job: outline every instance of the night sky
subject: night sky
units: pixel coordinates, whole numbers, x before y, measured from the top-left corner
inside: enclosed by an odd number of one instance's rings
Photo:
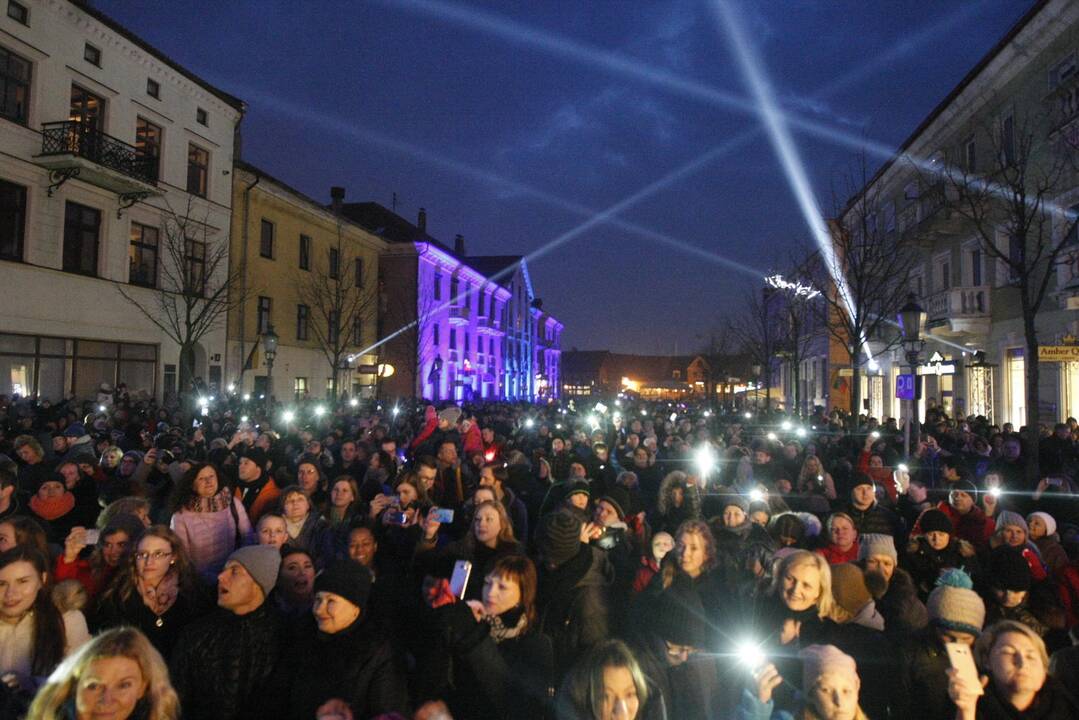
[[[206,1],[95,0],[93,4],[202,77],[249,103],[243,126],[243,158],[326,204],[330,185],[344,185],[348,201],[374,200],[388,207],[396,192],[399,214],[414,221],[418,207],[426,207],[430,233],[448,243],[460,232],[472,254],[529,254],[570,233],[595,212],[617,204],[698,158],[712,156],[617,215],[630,227],[597,223],[530,262],[533,283],[546,308],[566,324],[562,347],[648,353],[693,352],[741,308],[743,295],[760,282],[753,275],[705,258],[713,253],[760,272],[782,268],[797,246],[809,242],[807,227],[757,116],[728,101],[749,95],[712,5],[708,1],[640,2],[441,2]],[[735,6],[785,110],[859,138],[897,146],[1031,5],[1027,2],[996,0],[977,3],[812,0],[764,3],[743,1]],[[847,191],[847,175],[861,166],[856,149],[798,131],[794,136],[818,201],[827,214]],[[659,237],[699,249],[696,254],[676,249]]]

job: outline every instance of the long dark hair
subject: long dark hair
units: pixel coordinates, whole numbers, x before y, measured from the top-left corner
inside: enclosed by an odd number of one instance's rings
[[[99,602],[103,603],[110,600],[118,605],[128,600],[137,590],[137,571],[136,558],[139,543],[148,537],[157,537],[168,542],[173,553],[171,566],[168,572],[177,574],[179,593],[185,595],[191,592],[197,585],[197,576],[187,551],[178,535],[167,526],[158,524],[146,529],[128,554],[128,561],[120,566],[108,587],[103,591]]]
[[[31,610],[33,616],[31,673],[36,676],[48,676],[64,657],[65,634],[64,622],[61,614],[51,599],[51,580],[47,557],[31,546],[18,545],[0,554],[0,570],[17,562],[28,562],[38,574],[44,576],[45,580],[36,597]]]
[[[192,498],[197,494],[194,488],[196,478],[203,469],[209,467],[213,469],[217,478],[217,493],[226,487],[224,476],[218,467],[209,463],[198,463],[191,466],[177,484],[171,499],[171,512],[178,512],[183,509]]]

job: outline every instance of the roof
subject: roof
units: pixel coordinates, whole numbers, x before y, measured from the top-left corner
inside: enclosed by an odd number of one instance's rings
[[[598,374],[601,367],[611,353],[605,350],[595,351],[580,351],[574,350],[562,353],[560,367],[563,377],[584,375],[589,376]]]
[[[452,250],[391,210],[375,202],[343,203],[340,210],[344,216],[376,235],[390,242],[402,243],[421,242],[429,243],[456,257]]]
[[[865,190],[877,182],[884,174],[913,144],[917,139],[977,77],[1051,0],[1038,0],[987,53],[928,115],[902,144],[893,156],[881,166],[868,182],[852,196],[839,214],[840,218],[845,216]]]
[[[227,104],[244,113],[246,104],[238,98],[219,89],[173,60],[167,55],[113,19],[94,7],[88,0],[70,0],[71,4],[124,37],[133,43],[167,63],[178,72],[201,86]]]
[[[521,262],[523,256],[515,255],[502,255],[500,256],[468,256],[466,260],[467,264],[488,278],[498,276],[501,280],[512,276],[512,269]]]

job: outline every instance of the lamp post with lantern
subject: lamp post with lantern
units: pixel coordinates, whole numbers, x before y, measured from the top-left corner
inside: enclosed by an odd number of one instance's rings
[[[904,306],[898,310],[898,319],[902,333],[902,341],[914,386],[914,397],[907,400],[908,408],[904,433],[905,454],[909,459],[911,452],[911,423],[916,419],[917,407],[918,383],[917,371],[920,353],[924,346],[923,332],[927,315],[925,311],[918,303],[914,294],[910,293]],[[917,442],[919,425],[916,424],[914,442]]]
[[[271,404],[274,398],[272,370],[278,343],[278,337],[274,331],[272,324],[268,324],[266,331],[263,334],[261,340],[267,367],[267,384],[266,393]]]

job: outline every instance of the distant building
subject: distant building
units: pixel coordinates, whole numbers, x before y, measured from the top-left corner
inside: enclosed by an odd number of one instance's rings
[[[579,351],[575,349],[562,354],[562,397],[608,396],[621,392],[631,392],[649,400],[703,400],[713,395],[716,402],[734,404],[737,393],[746,393],[745,379],[748,374],[748,359],[740,356],[719,356],[709,359],[702,355],[670,356],[655,356],[620,354],[607,351]]]
[[[415,225],[375,202],[344,204],[342,214],[389,243],[381,257],[379,337],[386,340],[378,349],[380,361],[394,366],[394,374],[380,384],[384,394],[406,396],[418,395],[435,401],[480,399],[533,400],[558,396],[559,385],[550,379],[559,377],[561,323],[535,306],[536,301],[525,261],[517,256],[466,256],[463,237],[458,236],[452,249],[426,232],[426,213],[421,208]]]
[[[38,394],[41,398],[92,397],[102,383],[127,385],[130,393],[161,398],[178,390],[179,346],[120,295],[120,288],[149,307],[181,278],[197,278],[204,288],[221,284],[206,258],[228,241],[234,137],[244,112],[243,102],[207,83],[87,3],[62,0],[35,2],[9,0],[0,21],[0,70],[5,90],[0,99],[0,258],[4,311],[0,316],[0,393]],[[227,352],[224,324],[204,335],[189,359],[194,375],[219,386]],[[167,209],[197,221],[199,230],[177,254],[168,252]]]

